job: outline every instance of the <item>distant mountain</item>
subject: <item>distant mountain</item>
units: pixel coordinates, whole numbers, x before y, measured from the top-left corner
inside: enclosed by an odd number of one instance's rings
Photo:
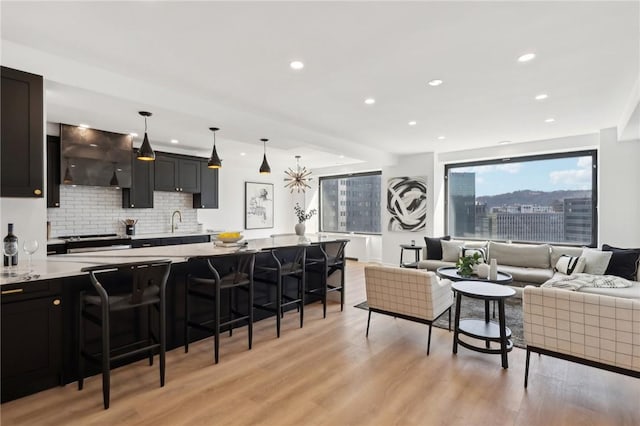
[[[551,206],[561,204],[565,198],[580,198],[591,197],[592,190],[563,190],[547,192],[542,191],[522,190],[509,193],[500,194],[492,196],[482,196],[476,197],[476,201],[480,203],[486,203],[488,208],[509,205],[528,204],[544,206]]]

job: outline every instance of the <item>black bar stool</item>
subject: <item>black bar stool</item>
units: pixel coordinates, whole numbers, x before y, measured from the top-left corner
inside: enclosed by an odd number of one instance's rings
[[[306,246],[300,246],[290,249],[272,249],[257,255],[255,271],[255,282],[266,285],[269,301],[264,303],[254,303],[255,308],[272,312],[276,314],[276,323],[277,337],[280,338],[281,319],[284,315],[284,309],[289,306],[296,305],[300,316],[300,328],[303,328],[304,308],[305,278]],[[289,277],[297,280],[297,289],[295,295],[291,295],[291,292],[287,293],[286,282]],[[271,296],[271,290],[275,286],[275,300]]]
[[[166,321],[166,285],[171,265],[170,259],[150,262],[136,262],[83,268],[82,272],[88,272],[95,292],[81,292],[79,301],[78,336],[78,389],[82,391],[84,380],[84,359],[102,364],[103,398],[104,408],[108,410],[110,399],[110,371],[111,363],[141,353],[148,353],[149,362],[152,366],[154,353],[159,353],[160,381],[162,387],[165,381]],[[148,320],[148,335],[145,339],[116,348],[111,348],[110,333],[110,315],[122,311],[143,308],[147,310]],[[100,353],[92,354],[85,350],[84,320],[88,320],[101,327],[102,348]],[[157,334],[152,330],[151,311],[153,306],[157,312],[158,322]],[[125,284],[127,290],[122,292]],[[116,274],[105,274],[112,271]]]
[[[345,278],[345,248],[348,240],[325,243],[322,245],[313,245],[308,249],[307,264],[309,273],[318,274],[320,279],[320,286],[317,288],[307,288],[306,293],[312,295],[320,297],[323,304],[323,317],[326,318],[327,298],[328,293],[337,291],[340,292],[341,311],[343,311],[344,304]],[[340,281],[336,284],[329,284],[329,277],[337,271],[340,271]]]
[[[214,357],[216,365],[219,360],[219,344],[221,328],[228,326],[230,335],[232,335],[233,325],[242,322],[248,322],[248,348],[252,349],[253,323],[253,304],[255,251],[243,251],[228,255],[211,257],[196,257],[188,259],[188,274],[185,286],[185,352],[188,352],[191,327],[213,333],[214,337]],[[190,297],[214,303],[214,318],[198,322],[193,319],[190,310]],[[247,312],[240,312],[234,302],[234,292],[237,288],[247,291]],[[228,320],[221,323],[221,294],[224,289],[228,294]]]

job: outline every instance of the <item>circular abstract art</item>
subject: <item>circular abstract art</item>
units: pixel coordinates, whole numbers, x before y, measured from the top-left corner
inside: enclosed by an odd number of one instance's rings
[[[417,231],[425,229],[427,212],[426,181],[426,177],[397,177],[388,179],[387,200],[387,209],[390,215],[388,227],[388,231]]]

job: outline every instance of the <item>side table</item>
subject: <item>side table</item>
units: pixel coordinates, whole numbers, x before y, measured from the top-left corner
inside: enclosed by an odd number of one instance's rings
[[[457,355],[458,344],[468,349],[484,353],[501,355],[503,368],[508,369],[507,353],[512,350],[511,331],[505,324],[505,313],[504,300],[516,294],[515,290],[510,287],[491,283],[476,281],[459,281],[452,284],[452,288],[456,293],[456,306],[453,348],[453,353]],[[488,310],[485,310],[485,319],[460,319],[461,300],[463,296],[484,300],[486,305],[490,301],[496,301],[498,305],[498,323],[489,320]],[[458,339],[460,334],[484,341],[485,347],[476,346]],[[500,349],[491,349],[489,344],[493,341],[500,343]]]
[[[418,246],[406,244],[401,244],[400,247],[401,247],[400,262],[400,267],[409,268],[417,268],[417,265],[420,260],[423,246]],[[403,256],[404,250],[414,251],[415,257],[415,262],[403,262]]]

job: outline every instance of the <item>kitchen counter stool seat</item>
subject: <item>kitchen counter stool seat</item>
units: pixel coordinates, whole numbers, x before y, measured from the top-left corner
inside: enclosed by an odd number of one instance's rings
[[[243,251],[224,256],[208,257],[196,257],[188,259],[188,274],[185,287],[185,352],[188,352],[190,339],[190,329],[194,328],[212,333],[214,337],[214,360],[217,365],[219,361],[219,345],[221,328],[228,326],[230,335],[232,335],[234,324],[247,322],[248,328],[248,348],[252,349],[253,325],[253,304],[255,251]],[[192,298],[213,304],[213,319],[198,321],[192,318],[191,303]],[[244,290],[247,294],[246,313],[238,310],[234,301],[234,290]],[[223,290],[227,290],[229,315],[227,321],[221,321],[221,299]]]
[[[166,326],[166,285],[171,265],[170,259],[150,262],[135,262],[83,268],[82,272],[87,272],[96,293],[82,292],[79,299],[78,338],[78,389],[82,391],[84,382],[84,360],[96,362],[102,365],[103,399],[104,408],[108,410],[110,401],[110,368],[112,362],[141,353],[147,353],[152,366],[155,352],[159,354],[160,383],[164,387],[165,377]],[[132,309],[146,310],[148,317],[148,333],[146,338],[122,347],[112,348],[110,336],[110,314]],[[84,323],[85,319],[101,327],[101,352],[93,355],[85,349]],[[157,329],[155,333],[152,327],[152,307],[157,314]],[[117,291],[125,284],[129,290],[123,293]],[[108,271],[117,273],[107,275]]]
[[[324,246],[320,245],[313,245],[308,249],[307,265],[309,273],[319,274],[320,280],[320,287],[316,288],[307,288],[306,293],[320,298],[323,304],[323,318],[326,318],[327,300],[327,294],[331,292],[340,292],[340,309],[342,312],[344,307],[345,285],[345,248],[349,240],[339,240],[335,242],[324,243]],[[338,271],[340,274],[340,278],[338,282],[329,283],[329,277]]]

